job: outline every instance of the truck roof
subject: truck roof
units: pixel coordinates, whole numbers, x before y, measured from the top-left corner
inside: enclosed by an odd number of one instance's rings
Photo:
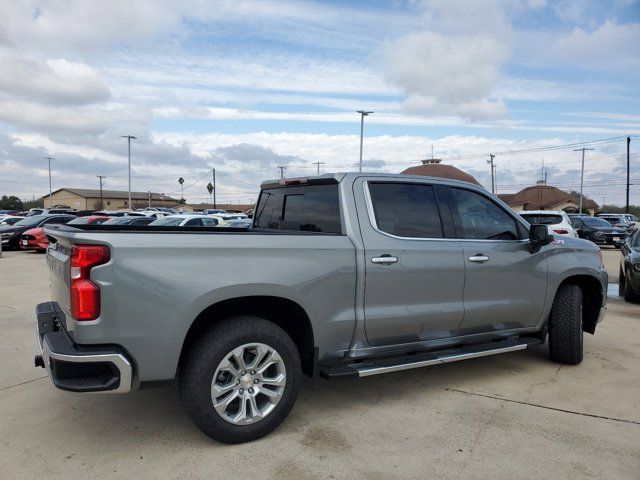
[[[261,184],[260,189],[271,188],[275,188],[308,184],[316,184],[339,183],[346,179],[347,180],[354,179],[360,176],[387,178],[391,177],[396,178],[423,180],[427,179],[436,183],[456,185],[461,185],[478,187],[478,185],[469,182],[439,177],[388,173],[358,172],[335,172],[326,174],[301,177],[265,180]]]

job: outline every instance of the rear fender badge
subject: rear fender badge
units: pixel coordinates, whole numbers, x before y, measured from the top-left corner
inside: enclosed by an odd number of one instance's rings
[[[565,241],[563,240],[556,239],[551,242],[551,244],[560,245],[564,245]]]

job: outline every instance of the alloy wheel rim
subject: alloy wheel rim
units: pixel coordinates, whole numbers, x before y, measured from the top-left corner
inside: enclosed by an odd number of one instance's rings
[[[283,359],[274,348],[262,343],[249,343],[238,347],[227,353],[217,367],[211,383],[211,397],[214,409],[225,421],[235,425],[245,425],[257,423],[269,415],[275,408],[282,398],[286,383],[286,370]]]

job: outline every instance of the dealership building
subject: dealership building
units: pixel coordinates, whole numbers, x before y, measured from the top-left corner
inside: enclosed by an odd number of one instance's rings
[[[125,191],[90,189],[62,188],[52,192],[51,197],[48,195],[42,197],[45,209],[54,206],[63,206],[73,208],[79,210],[106,210],[131,209],[144,208],[149,206],[156,207],[176,207],[180,205],[180,201],[162,193],[148,192],[131,192],[132,207],[129,207],[128,200],[129,193]]]

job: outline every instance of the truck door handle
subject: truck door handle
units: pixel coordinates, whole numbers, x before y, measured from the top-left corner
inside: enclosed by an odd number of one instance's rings
[[[469,261],[477,263],[483,263],[489,260],[489,257],[485,255],[481,254],[476,254],[476,255],[468,257]]]
[[[388,265],[393,264],[398,262],[398,258],[394,256],[388,255],[383,255],[379,257],[375,257],[371,258],[371,262],[375,264],[379,264]]]

